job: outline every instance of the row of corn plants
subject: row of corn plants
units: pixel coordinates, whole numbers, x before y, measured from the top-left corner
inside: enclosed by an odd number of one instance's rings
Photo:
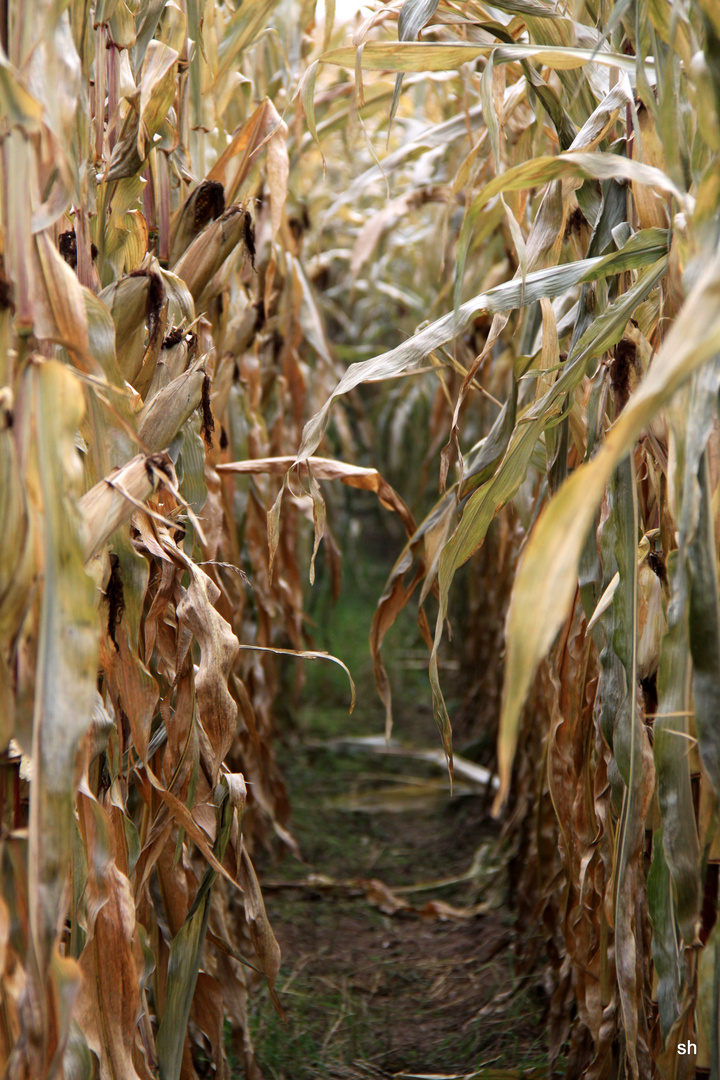
[[[389,731],[393,705],[380,651],[384,635],[418,589],[418,617],[430,650],[430,681],[440,735],[452,773],[452,730],[441,686],[439,656],[453,606],[452,579],[470,558],[481,587],[473,610],[478,621],[494,618],[481,593],[502,605],[481,552],[489,530],[502,573],[514,576],[506,627],[504,689],[497,728],[498,814],[505,812],[525,859],[525,905],[547,928],[553,979],[549,1042],[551,1066],[562,1050],[570,1076],[690,1077],[698,1067],[720,1077],[717,824],[720,787],[720,607],[718,593],[718,410],[720,338],[720,12],[712,0],[638,0],[634,3],[409,0],[385,4],[311,62],[297,93],[332,180],[338,176],[338,139],[351,137],[365,166],[344,177],[323,207],[325,235],[333,239],[325,266],[325,315],[349,341],[370,342],[372,356],[352,362],[326,402],[305,427],[296,465],[310,467],[322,439],[337,440],[335,404],[364,383],[391,380],[387,450],[424,402],[435,402],[420,450],[438,467],[441,493],[399,554],[374,618],[371,640]],[[418,460],[418,425],[408,435]],[[411,334],[388,350],[399,328]]]
[[[271,750],[284,651],[304,653],[301,575],[323,536],[333,579],[338,566],[319,483],[333,479],[374,492],[409,534],[377,608],[370,639],[389,731],[393,709],[381,652],[383,638],[417,589],[440,735],[452,770],[452,731],[438,672],[453,577],[472,556],[479,571],[472,612],[486,624],[521,554],[508,614],[506,680],[498,734],[499,796],[527,862],[523,891],[552,938],[551,1062],[565,1045],[571,1075],[689,1076],[698,1061],[720,1076],[716,964],[717,681],[720,671],[716,560],[718,283],[717,178],[720,26],[713,1],[553,5],[534,0],[390,2],[357,26],[351,44],[333,33],[331,13],[313,54],[310,7],[151,0],[20,4],[0,11],[3,204],[1,398],[0,716],[3,725],[2,1058],[10,1076],[194,1076],[208,1059],[227,1077],[227,1031],[247,1075],[259,1076],[247,1024],[247,994],[261,974],[273,990],[280,959],[251,861],[253,844],[271,832],[292,848],[286,795]],[[417,410],[424,410],[424,478],[439,454],[441,495],[417,527],[405,503],[375,470],[346,463],[366,432],[354,388],[402,376],[383,401],[391,454],[417,460]],[[323,325],[344,341],[379,353],[340,372]],[[354,143],[367,167],[353,176],[341,154]],[[304,518],[314,519],[314,551],[305,548]],[[303,201],[287,203],[291,168]],[[327,183],[313,141],[328,150]],[[697,1059],[677,1052],[689,1039],[699,1045]],[[411,336],[386,352],[399,327]]]
[[[303,418],[319,407],[339,375],[302,260],[304,221],[288,196],[290,168],[302,154],[301,112],[283,120],[314,16],[310,7],[289,17],[274,0],[95,0],[10,0],[0,6],[0,256],[0,805],[0,1072],[14,1078],[190,1079],[208,1073],[229,1078],[232,1057],[247,1077],[260,1077],[248,1023],[248,994],[264,979],[281,1014],[274,987],[281,959],[251,858],[258,841],[298,849],[288,827],[289,805],[272,746],[278,702],[293,693],[292,664],[283,655],[309,657],[300,572],[312,515],[310,501],[296,491],[286,497],[271,579],[266,510],[281,483],[272,476],[298,447]],[[336,474],[406,513],[404,505],[375,472],[336,466]]]

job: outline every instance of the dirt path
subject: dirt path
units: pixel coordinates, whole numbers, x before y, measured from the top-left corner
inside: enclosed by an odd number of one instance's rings
[[[280,863],[258,853],[257,861],[268,911],[284,955],[278,989],[287,1017],[287,1028],[276,1016],[264,990],[253,998],[253,1038],[267,1080],[307,1080],[429,1075],[507,1077],[544,1076],[546,1000],[536,976],[521,973],[513,954],[521,955],[514,918],[506,906],[505,853],[489,813],[489,798],[458,783],[451,800],[444,771],[413,759],[350,750],[339,738],[376,736],[383,731],[383,711],[375,690],[367,637],[374,606],[392,562],[392,546],[375,541],[374,550],[346,563],[341,601],[333,607],[321,582],[315,601],[316,644],[348,662],[358,686],[358,705],[352,718],[347,716],[347,683],[331,664],[310,664],[299,710],[279,723],[278,758],[288,785],[293,817],[290,824],[306,862],[285,856]],[[427,676],[427,656],[412,613],[406,612],[387,640],[386,659],[394,688],[396,736],[404,746],[437,750],[440,744],[433,718]],[[453,883],[418,889],[418,885],[461,878]],[[467,738],[482,741],[482,731],[465,731]],[[452,653],[445,652],[446,667],[453,667]],[[447,671],[447,689],[452,695],[452,673]],[[459,703],[447,697],[452,712]]]
[[[305,866],[290,858],[262,866],[267,908],[284,955],[279,990],[289,1021],[286,1029],[262,998],[255,1008],[253,1035],[266,1076],[294,1080],[315,1077],[381,1077],[424,1074],[494,1075],[496,1069],[510,1069],[512,1076],[542,1075],[544,1036],[542,1000],[532,979],[513,975],[513,920],[503,904],[496,831],[486,816],[486,799],[477,796],[433,797],[428,793],[439,779],[436,771],[402,758],[381,758],[296,743],[282,752],[294,813],[294,830],[306,860]],[[404,809],[350,810],[344,807],[366,801],[384,807],[399,803]],[[404,891],[425,882],[464,877],[454,884]]]

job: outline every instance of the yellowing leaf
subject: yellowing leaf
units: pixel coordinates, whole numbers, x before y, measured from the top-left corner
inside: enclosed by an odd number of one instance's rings
[[[503,46],[432,42],[368,42],[363,46],[362,65],[364,70],[425,71],[438,71],[458,68],[463,64],[494,52],[495,64],[524,59],[533,59],[552,68],[563,70],[579,68],[590,62],[615,68],[627,72],[632,79],[636,71],[636,62],[634,58],[586,48],[519,44]],[[355,63],[355,49],[345,47],[332,50],[320,56],[320,61],[352,69]],[[646,75],[652,76],[654,65],[651,61],[645,61]]]

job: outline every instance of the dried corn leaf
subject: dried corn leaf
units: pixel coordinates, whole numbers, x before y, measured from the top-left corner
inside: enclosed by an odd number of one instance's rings
[[[330,459],[312,456],[301,464],[298,469],[301,475],[307,475],[308,465],[314,477],[319,480],[338,480],[350,487],[374,492],[381,504],[387,509],[397,512],[409,536],[414,534],[416,527],[412,514],[402,499],[384,479],[376,469],[365,468]],[[221,473],[285,475],[294,462],[294,458],[288,456],[275,458],[253,459],[242,462],[233,462],[218,464],[217,471]]]
[[[145,1080],[135,1070],[133,1053],[137,1018],[140,1008],[139,948],[136,934],[135,905],[129,880],[117,866],[109,816],[85,785],[79,797],[79,818],[86,850],[90,853],[86,891],[88,912],[87,941],[80,958],[83,981],[77,1008],[77,1019],[89,1046],[100,1060],[99,1080],[114,1080],[121,1076],[130,1080]]]
[[[138,88],[131,100],[120,137],[113,150],[105,178],[106,182],[114,181],[133,176],[139,171],[152,146],[153,138],[165,120],[175,95],[175,66],[178,61],[178,53],[162,42],[154,40],[149,43],[144,55]]]
[[[276,1009],[283,1015],[274,987],[280,969],[281,955],[280,949],[267,916],[258,880],[247,850],[243,846],[241,854],[241,862],[239,878],[244,892],[245,904],[245,914],[252,942]]]
[[[186,565],[190,575],[190,582],[183,598],[177,607],[178,619],[190,628],[200,648],[200,664],[195,679],[199,717],[210,742],[212,757],[212,777],[214,781],[221,763],[230,749],[236,731],[237,707],[228,689],[228,681],[239,651],[238,642],[230,626],[213,606],[220,596],[220,591],[213,581],[196,565],[188,560]]]
[[[119,527],[132,516],[139,504],[143,503],[156,491],[158,484],[158,474],[165,473],[176,487],[176,480],[172,463],[165,453],[148,457],[139,454],[121,468],[115,470],[86,493],[78,502],[85,521],[85,560],[89,560]]]

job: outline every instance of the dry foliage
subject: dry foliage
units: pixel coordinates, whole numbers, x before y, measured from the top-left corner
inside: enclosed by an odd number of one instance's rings
[[[697,1063],[720,1075],[717,906],[720,660],[717,540],[720,257],[718,253],[720,24],[715,0],[545,3],[541,0],[392,0],[346,33],[308,36],[314,4],[275,13],[276,0],[99,0],[95,3],[10,0],[2,9],[2,287],[0,291],[0,726],[3,781],[0,1058],[10,1077],[193,1078],[200,1049],[227,1078],[224,1017],[247,1076],[259,1077],[247,1023],[248,983],[261,972],[272,992],[280,961],[251,859],[254,842],[270,829],[289,847],[287,796],[272,756],[273,706],[280,691],[278,653],[306,655],[300,565],[314,562],[322,534],[335,586],[338,562],[318,481],[335,480],[374,492],[409,534],[378,606],[370,638],[389,732],[393,707],[380,649],[385,635],[417,589],[436,717],[451,772],[452,734],[437,664],[455,575],[489,535],[505,581],[521,553],[508,612],[506,674],[498,738],[499,798],[527,865],[517,884],[523,903],[547,925],[556,988],[550,1012],[551,1062],[569,1036],[572,1075],[690,1077],[697,1061],[676,1052],[687,1038],[699,1043]],[[392,379],[377,425],[389,434],[391,480],[420,470],[418,503],[437,452],[441,493],[417,526],[406,503],[376,470],[346,463],[356,438],[377,445],[360,412],[342,401],[360,385]],[[316,250],[303,252],[309,204]],[[487,560],[479,569],[481,597],[495,570]],[[303,522],[311,515],[316,533],[311,556]],[[375,144],[386,135],[393,148],[380,162]],[[291,160],[298,178],[288,214]],[[438,600],[434,634],[425,610]]]

